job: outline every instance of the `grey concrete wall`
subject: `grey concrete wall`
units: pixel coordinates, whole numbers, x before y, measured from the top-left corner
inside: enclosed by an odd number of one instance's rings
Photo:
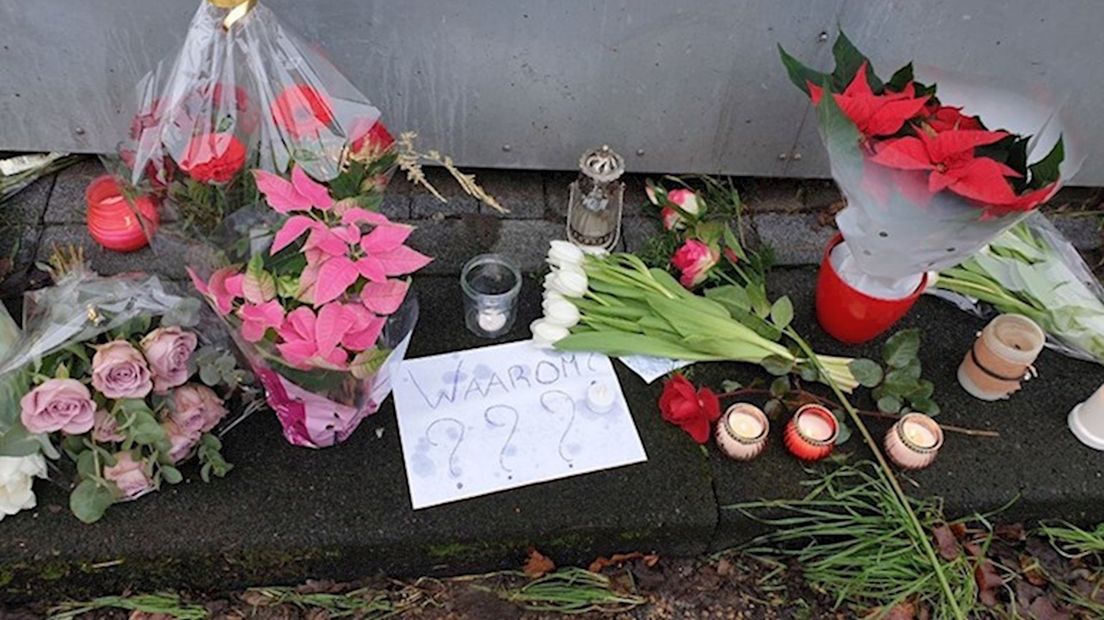
[[[777,58],[775,42],[822,68],[830,63],[830,43],[818,36],[840,24],[885,71],[911,60],[951,70],[1043,80],[1070,97],[1070,111],[1088,158],[1075,184],[1104,186],[1104,166],[1094,146],[1104,141],[1104,124],[1097,121],[1098,102],[1104,94],[1104,2],[1093,0],[708,0],[467,0],[462,2],[423,0],[262,0],[315,44],[380,107],[393,126],[419,130],[427,144],[440,145],[466,166],[572,169],[581,150],[604,141],[622,150],[635,171],[694,171],[773,176],[824,177],[828,169],[806,101],[786,80]],[[0,0],[0,149],[108,151],[116,141],[110,130],[127,108],[132,83],[179,43],[195,6],[194,0]]]

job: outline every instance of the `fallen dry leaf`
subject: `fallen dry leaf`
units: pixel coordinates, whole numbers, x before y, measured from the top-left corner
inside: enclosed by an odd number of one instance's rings
[[[940,555],[945,561],[952,561],[959,557],[960,551],[956,537],[949,525],[943,525],[935,528],[932,532]]]
[[[916,609],[913,603],[906,602],[897,605],[890,609],[888,613],[881,617],[886,620],[914,620],[916,616]]]
[[[1048,583],[1046,576],[1037,560],[1025,554],[1019,556],[1019,565],[1024,578],[1032,585],[1042,587]]]
[[[986,559],[982,559],[978,564],[974,572],[975,580],[979,589],[979,600],[988,607],[994,607],[999,603],[996,594],[998,589],[1003,585],[1003,581],[992,563]],[[976,556],[976,554],[970,554]]]
[[[528,549],[528,557],[524,565],[523,570],[524,574],[531,579],[537,579],[555,570],[556,566],[552,560],[538,551],[534,548]]]
[[[611,566],[619,566],[629,561],[639,559],[648,567],[653,567],[658,561],[658,555],[652,554],[646,555],[640,552],[632,552],[630,553],[615,553],[608,558],[604,557],[599,557],[592,562],[587,569],[591,572],[598,573],[604,569]]]
[[[1045,596],[1041,596],[1035,599],[1028,610],[1032,618],[1039,620],[1069,620],[1073,616],[1068,612],[1059,610],[1049,598]]]
[[[1027,539],[1027,533],[1022,523],[1016,523],[1012,524],[1002,524],[995,527],[993,532],[995,536],[1013,542],[1021,542]]]

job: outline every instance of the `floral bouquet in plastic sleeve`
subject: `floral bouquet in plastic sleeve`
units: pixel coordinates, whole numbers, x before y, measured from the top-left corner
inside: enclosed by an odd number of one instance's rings
[[[96,522],[113,502],[133,500],[159,488],[162,483],[177,484],[184,478],[178,467],[193,456],[199,459],[202,479],[225,475],[231,466],[220,456],[220,431],[230,427],[229,400],[239,405],[242,417],[252,410],[248,373],[238,369],[230,352],[204,337],[212,331],[200,326],[202,302],[169,293],[157,278],[136,274],[103,278],[84,268],[77,253],[69,261],[55,252],[55,286],[26,294],[22,332],[0,357],[0,488],[0,517],[34,505],[31,475],[46,476],[44,455],[53,459],[65,454],[75,465],[76,483],[70,496],[71,511],[84,522]]]
[[[949,299],[961,307],[982,316],[991,308],[1001,313],[1021,314],[1034,320],[1048,335],[1048,346],[1070,356],[1104,364],[1104,288],[1073,246],[1042,213],[1034,213],[996,238],[980,251],[960,264],[940,271],[931,293]]]
[[[404,244],[414,228],[389,221],[384,215],[361,208],[355,198],[338,199],[343,176],[327,185],[311,179],[304,169],[295,165],[289,179],[259,169],[252,171],[266,206],[263,212],[247,209],[227,219],[227,264],[204,276],[190,268],[195,285],[224,320],[264,386],[268,401],[280,420],[286,439],[295,446],[324,447],[346,440],[366,416],[377,411],[390,392],[392,379],[404,356],[419,312],[407,276],[432,260]]]
[[[841,341],[865,342],[886,330],[909,309],[927,285],[927,273],[959,263],[1051,197],[1075,173],[1081,160],[1069,152],[1057,108],[1029,91],[1003,89],[975,79],[956,78],[931,70],[924,74],[939,80],[923,83],[915,79],[911,63],[883,82],[868,61],[841,32],[833,49],[837,67],[830,75],[813,71],[782,51],[782,59],[793,82],[808,94],[815,105],[820,133],[829,155],[832,174],[849,204],[836,218],[842,237],[834,240],[826,252],[817,291],[817,317],[826,330]]]
[[[332,64],[285,27],[270,9],[253,1],[207,0],[200,2],[180,51],[160,64],[137,86],[136,112],[119,134],[127,136],[118,147],[118,158],[107,162],[118,184],[89,199],[89,228],[95,238],[109,248],[132,249],[134,237],[150,237],[164,221],[193,236],[210,234],[225,217],[259,200],[251,169],[261,169],[286,175],[293,162],[317,179],[330,180],[343,174],[343,194],[357,199],[364,208],[377,207],[398,159],[395,141],[380,120],[380,113]]]

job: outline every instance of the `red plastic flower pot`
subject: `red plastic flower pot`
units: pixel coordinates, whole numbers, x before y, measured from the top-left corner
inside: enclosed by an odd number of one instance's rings
[[[120,191],[115,179],[110,175],[103,175],[93,180],[86,189],[86,198],[87,210],[86,217],[89,233],[95,241],[107,249],[118,252],[130,252],[146,246],[159,224],[158,206],[154,199],[148,196],[136,197],[133,209]],[[138,215],[145,221],[145,231]]]
[[[816,309],[818,321],[824,330],[839,341],[850,344],[857,344],[866,342],[882,334],[907,313],[926,288],[928,278],[926,273],[916,289],[909,296],[898,299],[887,299],[875,297],[862,292],[848,284],[837,272],[831,263],[830,255],[834,247],[843,241],[842,235],[837,234],[827,246],[820,266],[816,292]]]

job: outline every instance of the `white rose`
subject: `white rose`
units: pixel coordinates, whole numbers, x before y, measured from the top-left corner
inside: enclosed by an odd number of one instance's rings
[[[571,328],[580,322],[580,312],[576,305],[565,299],[548,301],[544,306],[545,315],[544,320],[549,324],[566,328]]]
[[[13,515],[22,510],[35,507],[36,501],[32,488],[34,476],[46,478],[46,466],[44,458],[40,453],[22,457],[0,457],[0,521],[6,515]]]
[[[547,262],[557,267],[562,268],[568,266],[576,266],[581,268],[584,260],[584,255],[582,250],[573,244],[562,240],[552,240],[548,254]]]
[[[551,324],[544,319],[538,319],[530,325],[533,344],[541,348],[550,348],[556,342],[568,336],[569,332],[567,328]]]

